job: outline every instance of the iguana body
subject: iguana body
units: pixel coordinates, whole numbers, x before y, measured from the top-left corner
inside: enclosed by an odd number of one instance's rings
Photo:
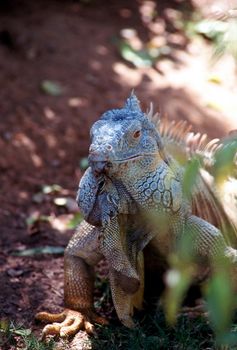
[[[230,225],[235,232],[235,227],[224,211],[215,194],[201,174],[199,175],[198,184],[194,190],[192,204],[184,195],[182,189],[182,180],[183,176],[182,159],[177,162],[173,157],[172,144],[177,144],[177,148],[181,151],[180,157],[186,160],[192,153],[201,151],[204,144],[204,138],[199,138],[196,152],[187,139],[182,142],[182,135],[187,131],[184,125],[175,133],[164,127],[160,134],[148,116],[141,111],[136,97],[132,95],[128,100],[124,108],[106,112],[92,128],[92,143],[90,149],[90,167],[81,182],[78,199],[85,217],[92,225],[84,221],[70,241],[65,253],[65,304],[70,309],[79,311],[77,316],[67,316],[62,326],[47,325],[44,334],[60,332],[61,335],[70,334],[83,326],[90,331],[92,326],[89,321],[93,322],[97,318],[93,312],[93,266],[105,257],[108,262],[113,300],[118,316],[125,325],[132,326],[131,314],[134,306],[139,307],[142,303],[144,282],[143,249],[148,244],[147,250],[155,252],[151,270],[155,270],[161,261],[165,263],[168,255],[176,249],[177,243],[185,232],[191,232],[193,243],[192,252],[206,264],[214,256],[221,254],[230,257],[234,263],[237,259],[236,251],[227,244],[221,232],[212,223],[221,228]],[[37,318],[49,320],[57,320],[63,316],[40,313]],[[155,215],[156,220],[155,224],[149,224],[150,220]],[[212,148],[218,147],[215,140]],[[209,145],[205,149],[213,152]],[[210,160],[205,158],[206,165]],[[145,255],[145,271],[147,269]],[[145,219],[149,214],[149,220]],[[210,209],[213,204],[214,210]]]

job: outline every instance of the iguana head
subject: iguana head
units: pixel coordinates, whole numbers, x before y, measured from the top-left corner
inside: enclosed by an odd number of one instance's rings
[[[115,171],[123,166],[133,163],[133,165],[141,163],[141,166],[146,166],[146,162],[153,160],[158,154],[162,155],[162,144],[160,136],[154,124],[149,119],[147,114],[143,113],[140,107],[139,102],[133,92],[127,100],[124,107],[120,109],[113,109],[105,112],[97,122],[95,122],[91,129],[91,145],[89,151],[89,161],[94,172],[98,174]]]

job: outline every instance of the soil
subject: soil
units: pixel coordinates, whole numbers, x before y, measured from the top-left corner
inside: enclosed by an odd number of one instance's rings
[[[183,32],[175,27],[172,15],[188,13],[195,8],[190,1],[157,1],[156,28],[145,14],[144,4],[150,2],[117,0],[113,1],[49,1],[5,0],[0,2],[0,178],[1,182],[0,197],[1,202],[0,213],[1,232],[0,237],[0,318],[4,317],[34,328],[40,329],[34,322],[34,314],[42,309],[54,311],[63,306],[63,259],[61,255],[43,254],[24,257],[12,255],[16,251],[23,251],[30,248],[50,246],[65,247],[73,232],[63,224],[75,211],[74,206],[57,206],[54,201],[58,196],[74,199],[78,183],[83,171],[79,163],[87,155],[89,142],[89,130],[92,124],[105,110],[121,106],[133,88],[141,101],[142,107],[146,109],[151,101],[172,119],[184,119],[192,123],[195,130],[208,133],[210,137],[222,137],[231,129],[237,128],[234,114],[236,87],[235,67],[229,57],[223,60],[226,64],[217,64],[214,68],[209,65],[211,46],[206,42],[188,38]],[[140,43],[146,43],[155,38],[164,40],[171,50],[171,54],[163,58],[151,67],[136,67],[122,59],[118,47],[118,41],[124,28],[135,28]],[[60,184],[61,189],[48,194],[42,193],[42,185]],[[55,82],[60,91],[56,95],[43,87],[45,81]],[[213,84],[207,78],[216,71],[223,78],[221,84]],[[45,216],[52,219],[44,221]]]

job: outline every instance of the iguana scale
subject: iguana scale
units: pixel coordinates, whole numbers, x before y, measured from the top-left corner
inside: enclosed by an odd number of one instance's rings
[[[190,128],[183,122],[170,124],[166,121],[162,123],[153,112],[142,113],[136,96],[132,94],[123,108],[107,111],[91,128],[91,144],[89,152],[89,160],[90,166],[80,182],[77,200],[85,218],[70,241],[65,252],[65,279],[64,294],[66,309],[63,313],[56,315],[42,312],[37,315],[39,320],[62,322],[46,326],[43,331],[45,335],[58,333],[62,336],[69,335],[84,327],[88,333],[93,331],[93,322],[105,323],[106,321],[95,314],[93,307],[93,268],[103,257],[108,261],[110,282],[115,309],[121,322],[129,327],[133,326],[132,315],[134,307],[142,307],[144,288],[144,271],[149,270],[157,274],[161,265],[167,265],[167,256],[176,250],[177,243],[185,231],[191,232],[193,243],[192,251],[201,260],[200,264],[208,265],[213,257],[220,255],[228,257],[235,264],[237,260],[236,243],[237,239],[236,218],[228,215],[219,198],[216,189],[210,181],[215,152],[223,146],[218,140],[206,141],[206,136],[190,134]],[[184,167],[191,155],[199,155],[202,159],[202,168],[199,172],[197,181],[190,200],[183,195],[182,181],[184,174]],[[226,227],[231,234],[224,238]],[[151,218],[155,217],[155,224],[151,224]],[[233,205],[236,205],[236,198],[233,198]]]

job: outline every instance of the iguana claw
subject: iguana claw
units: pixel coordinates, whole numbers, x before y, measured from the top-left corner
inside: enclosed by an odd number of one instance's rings
[[[42,334],[42,338],[44,338],[48,335],[58,335],[61,337],[65,338],[76,334],[79,330],[84,329],[89,334],[94,334],[95,332],[93,323],[98,323],[104,325],[108,324],[108,321],[104,318],[97,315],[93,312],[90,312],[87,316],[80,312],[68,309],[65,309],[62,313],[54,314],[46,312],[40,312],[36,314],[35,319],[45,322],[54,322],[51,324],[47,324],[43,329]]]

